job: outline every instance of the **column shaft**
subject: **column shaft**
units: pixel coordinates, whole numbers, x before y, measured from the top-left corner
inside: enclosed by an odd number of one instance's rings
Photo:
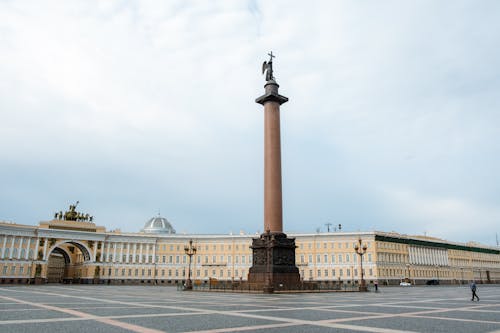
[[[264,173],[264,219],[265,231],[278,232],[283,232],[282,221],[282,189],[281,166],[280,131],[280,117],[279,104],[273,101],[269,101],[264,104],[265,121],[264,122]]]

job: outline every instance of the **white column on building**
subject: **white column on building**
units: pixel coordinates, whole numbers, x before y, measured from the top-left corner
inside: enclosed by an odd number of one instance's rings
[[[155,245],[154,243],[153,248],[152,263],[155,263],[156,261],[156,243]]]
[[[32,259],[37,260],[38,258],[38,252],[40,243],[40,239],[41,238],[37,237],[35,245],[33,257]]]
[[[113,244],[113,258],[112,262],[117,262],[116,257],[116,249],[118,244],[119,243],[115,242]]]
[[[103,241],[99,242],[101,243],[101,249],[100,258],[100,262],[103,262],[104,256],[104,248],[105,242]]]
[[[28,237],[26,249],[25,256],[25,258],[23,259],[28,260],[29,258],[29,253],[31,245],[32,239],[31,237]]]
[[[149,263],[149,254],[150,246],[151,246],[150,244],[146,244],[146,261],[144,262]]]
[[[18,253],[18,257],[17,258],[18,260],[21,259],[21,255],[24,241],[24,237],[20,237],[20,241]]]
[[[43,260],[47,260],[47,250],[48,244],[48,240],[47,236],[44,240],[43,258]]]
[[[96,240],[93,245],[93,262],[96,262],[97,251],[97,247],[98,243]]]
[[[142,257],[143,249],[143,245],[141,242],[139,252],[139,263],[142,263]]]
[[[107,244],[106,258],[106,262],[109,262],[110,251],[111,243],[109,240]]]
[[[127,242],[127,246],[126,261],[124,262],[129,263],[130,261],[130,244],[131,243]]]
[[[3,239],[3,243],[1,253],[1,258],[3,258],[5,253],[6,243],[7,239],[7,235],[4,235]]]
[[[123,254],[124,242],[121,242],[120,245],[120,255],[119,262],[122,263],[123,261]]]
[[[133,246],[133,254],[132,263],[136,263],[136,259],[137,247],[137,243],[134,243]]]
[[[11,248],[9,254],[9,259],[12,259],[12,255],[14,251],[15,240],[16,236],[13,236],[12,239],[11,244]]]

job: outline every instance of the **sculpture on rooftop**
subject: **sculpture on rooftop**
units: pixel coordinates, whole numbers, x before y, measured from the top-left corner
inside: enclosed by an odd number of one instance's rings
[[[93,216],[79,212],[76,211],[76,208],[79,203],[77,200],[76,204],[72,205],[69,206],[69,210],[63,213],[62,211],[56,212],[54,215],[54,219],[60,220],[73,221],[79,221],[88,222],[86,221],[92,222],[93,220]]]

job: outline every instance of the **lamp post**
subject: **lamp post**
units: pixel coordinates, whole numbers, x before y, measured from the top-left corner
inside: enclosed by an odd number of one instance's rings
[[[189,257],[188,272],[188,277],[185,286],[185,290],[192,290],[193,286],[192,287],[191,274],[191,268],[192,256],[196,254],[197,250],[196,246],[193,243],[192,238],[189,242],[189,244],[184,247],[185,254]]]
[[[436,271],[436,275],[438,285],[439,283],[439,265],[435,265]]]
[[[410,264],[406,264],[406,265],[408,272],[408,280],[406,282],[410,283],[411,278],[410,275]]]
[[[355,245],[355,250],[356,254],[360,256],[360,271],[361,279],[359,289],[359,291],[367,291],[367,290],[364,279],[363,266],[363,255],[367,252],[367,248],[366,244],[362,244],[362,241],[360,237],[358,240],[358,244]]]

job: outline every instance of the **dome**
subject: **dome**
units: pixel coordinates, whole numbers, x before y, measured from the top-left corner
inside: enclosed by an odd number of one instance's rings
[[[175,230],[167,219],[160,216],[159,216],[151,218],[147,221],[142,231],[142,232],[147,233],[160,233],[175,234],[176,232]]]

